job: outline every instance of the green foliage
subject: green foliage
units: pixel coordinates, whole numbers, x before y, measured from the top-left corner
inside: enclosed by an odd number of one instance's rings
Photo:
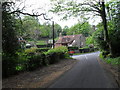
[[[39,41],[41,40],[37,41],[36,45],[45,45],[46,44],[45,41],[41,41],[43,40]]]
[[[120,48],[120,40],[119,33],[120,35],[120,30],[119,26],[120,26],[119,22],[120,18],[119,20],[120,14],[117,14],[120,12],[119,5],[120,3],[116,1],[113,2],[110,2],[108,3],[110,8],[109,11],[110,13],[111,11],[111,15],[112,15],[110,20],[108,20],[108,27],[109,41],[111,44],[112,55],[113,57],[117,57],[120,56],[120,50],[117,48]],[[107,53],[107,54],[111,53],[107,51],[109,51],[109,47],[107,43],[107,42],[104,41],[104,35],[102,29],[103,31],[103,26],[100,24],[98,24],[97,27],[97,31],[99,31],[96,35],[95,37],[96,41],[97,42],[100,49],[109,53]],[[115,8],[115,12],[114,10]]]
[[[32,39],[30,38],[37,39],[38,39],[38,36],[40,36],[40,25],[38,21],[35,17],[27,16],[25,16],[22,20],[22,25],[23,29],[22,32],[22,36],[27,39]]]
[[[90,47],[86,46],[82,48],[78,48],[81,49],[88,49]]]
[[[94,38],[91,36],[90,36],[86,38],[86,45],[89,45],[94,43]]]
[[[28,16],[26,16],[22,19],[22,23],[23,25],[22,26],[23,30],[22,31],[23,35],[21,36],[23,36],[27,39],[32,39],[36,40],[40,38],[41,37],[53,38],[52,37],[52,25],[51,25],[48,23],[40,24],[37,18]],[[58,36],[61,31],[62,30],[60,25],[59,24],[55,24],[54,27],[55,31],[54,36],[57,37],[58,37]]]
[[[11,75],[17,74],[18,72],[26,70],[26,65],[25,65],[29,57],[30,56],[26,56],[28,55],[22,51],[23,52],[17,52],[16,55],[18,56],[13,56],[7,55],[6,57],[6,54],[3,54],[2,57],[3,61],[2,59],[2,66],[3,74],[3,78],[6,77],[10,76]]]
[[[56,40],[54,41],[56,41],[60,38],[58,37],[54,39]]]
[[[104,57],[102,54],[102,51],[99,56],[102,60]]]
[[[96,26],[97,28],[97,29],[92,35],[91,37],[90,35],[90,37],[86,39],[87,44],[91,44],[91,43],[95,45],[93,46],[100,48],[98,49],[109,51],[108,48],[109,50],[109,48],[106,41],[104,41],[104,36],[103,27],[102,23],[100,23]]]
[[[68,47],[68,50],[78,50],[78,47]]]
[[[18,42],[16,30],[17,30],[17,28],[15,24],[15,18],[14,14],[9,14],[9,12],[10,10],[11,11],[10,7],[12,4],[6,2],[2,4],[3,9],[2,14],[2,45],[3,53],[5,54],[9,54],[14,55],[15,53],[19,48],[20,47]],[[7,10],[9,9],[9,11]]]
[[[60,47],[57,47],[53,49],[47,50],[49,51],[45,54],[55,53],[53,52],[58,52],[67,53],[68,51],[67,47],[63,46],[58,46]]]
[[[26,48],[25,53],[29,54],[30,53],[35,53],[37,49],[36,47],[32,47],[32,48],[27,49]]]
[[[2,54],[2,75],[3,79],[5,77],[7,77],[11,75],[16,74],[16,65],[17,67],[16,57],[8,55],[6,57],[5,53],[3,56]]]
[[[109,58],[109,57],[105,59],[108,64],[116,65],[120,65],[120,57],[113,58]]]
[[[62,34],[63,36],[67,35],[68,30],[69,32],[69,27],[67,26],[66,25],[63,29]]]
[[[16,65],[15,70],[16,72],[25,71],[26,69],[26,65],[27,61],[30,56],[29,57],[27,53],[23,51],[20,51],[15,53],[19,56],[16,58]]]
[[[18,56],[16,53],[20,48],[20,43],[19,45],[17,36],[18,35],[17,30],[19,29],[16,24],[16,19],[17,15],[13,13],[14,14],[10,14],[10,13],[12,10],[11,11],[11,6],[14,4],[10,2],[5,2],[3,3],[2,4],[2,76],[5,77],[9,77],[7,76],[15,74],[17,73],[16,68],[17,64],[18,66],[17,62]]]
[[[87,22],[83,23],[79,23],[73,26],[68,30],[70,31],[67,31],[68,36],[69,35],[78,34],[82,34],[87,37],[88,36],[90,35],[90,32],[88,31],[92,30],[91,25]]]
[[[49,49],[50,48],[37,48],[36,52],[47,52]]]
[[[30,56],[30,57],[27,61],[26,67],[27,65],[27,70],[31,70],[29,71],[37,69],[39,67],[43,66],[43,60],[45,60],[45,56],[42,54],[37,54]]]
[[[68,52],[68,51],[67,47],[61,46],[63,47],[56,47],[58,48],[48,50],[48,48],[33,48],[27,49],[24,51],[22,51],[16,52],[17,57],[11,56],[13,57],[9,56],[6,56],[6,54],[3,54],[3,62],[2,60],[3,68],[3,77],[7,77],[18,73],[24,71],[31,71],[43,66],[47,66],[47,65],[55,63],[59,61],[61,60],[59,59],[67,58],[69,57]]]
[[[96,15],[101,16],[101,17],[103,21],[104,29],[102,25],[99,26],[102,26],[98,28],[98,31],[100,32],[96,32],[97,34],[92,35],[92,38],[95,38],[93,39],[97,41],[96,42],[97,46],[103,50],[108,51],[115,57],[118,56],[120,56],[120,50],[117,48],[120,48],[120,41],[119,43],[120,39],[119,35],[120,33],[120,4],[119,0],[112,0],[106,3],[105,8],[106,9],[105,11],[107,11],[106,15],[107,17],[105,17],[104,16],[103,14],[106,13],[101,9],[105,9],[100,7],[104,6],[103,5],[97,1],[91,3],[89,0],[84,2],[85,3],[75,1],[71,0],[73,1],[65,0],[67,1],[63,0],[60,0],[56,1],[54,0],[55,4],[54,2],[54,6],[51,11],[60,15],[64,13],[64,15],[63,19],[67,19],[72,16],[77,17],[79,16],[81,18],[87,14],[88,16],[91,12],[93,16],[94,13],[95,15],[96,17]],[[78,29],[79,25],[76,25],[76,27],[73,26],[69,31],[71,33],[68,33],[66,34],[71,34],[72,31],[72,35],[73,34],[73,30],[75,34],[77,33],[81,33],[79,27]],[[92,42],[94,40],[92,39],[91,40],[91,36],[87,42],[88,44]],[[84,32],[81,32],[86,36],[88,36],[88,33]],[[108,26],[105,23],[106,18],[107,18],[107,22]],[[105,36],[107,40],[105,42]],[[107,32],[108,32],[108,36],[107,33],[104,33]],[[107,31],[107,26],[108,28],[108,30]],[[81,30],[84,31],[84,30],[85,29]],[[75,29],[76,31],[74,31]],[[104,30],[105,32],[103,32]],[[103,31],[100,31],[101,30]]]
[[[62,29],[60,25],[58,24],[56,24],[54,25],[55,35],[53,36],[58,37],[59,37],[59,35],[62,31]]]
[[[105,51],[103,54],[103,52],[99,54],[101,55],[99,57],[105,61],[105,62],[109,64],[113,65],[117,66],[115,65],[120,65],[120,57],[112,58],[111,59],[111,55],[107,54],[105,58],[105,54],[104,56]],[[108,52],[106,52],[106,53],[107,53]]]
[[[51,33],[52,29],[52,26],[49,24],[45,23],[42,25],[40,25],[41,37],[47,37],[52,38],[52,31]]]
[[[63,46],[59,46],[61,47],[57,47],[53,49],[47,50],[49,51],[44,54],[46,55],[49,62],[51,64],[58,62],[60,59],[64,58],[68,58],[69,56],[67,47]]]

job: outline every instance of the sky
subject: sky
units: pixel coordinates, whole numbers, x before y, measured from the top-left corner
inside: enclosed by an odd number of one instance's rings
[[[32,11],[35,12],[37,11],[39,13],[47,13],[48,18],[49,18],[53,17],[52,21],[53,21],[58,24],[63,28],[65,26],[71,27],[72,26],[77,23],[78,23],[78,18],[73,18],[73,17],[70,19],[66,21],[67,20],[62,21],[64,20],[61,21],[61,19],[60,21],[61,17],[54,14],[50,12],[47,11],[51,8],[50,2],[51,4],[51,1],[49,0],[20,0],[21,1],[25,1],[24,5],[23,3],[19,6],[20,2],[17,2],[17,5],[21,8],[25,5],[25,12],[32,13]],[[100,17],[96,17],[98,18],[91,18],[89,21],[90,24],[93,25],[97,25],[100,21],[101,23],[101,21]],[[41,23],[46,22],[41,15],[39,18],[40,23],[43,24]],[[19,1],[19,0],[15,0],[18,1]],[[78,0],[81,1],[83,0]]]

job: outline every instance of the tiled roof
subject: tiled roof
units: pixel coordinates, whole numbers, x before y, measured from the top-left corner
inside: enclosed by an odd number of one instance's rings
[[[57,44],[64,43],[72,43],[74,39],[75,40],[77,38],[78,38],[83,34],[78,34],[80,35],[71,35],[59,37],[58,41],[56,42]]]

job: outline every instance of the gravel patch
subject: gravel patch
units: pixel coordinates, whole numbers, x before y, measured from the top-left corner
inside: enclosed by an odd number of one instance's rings
[[[62,60],[59,62],[55,64],[50,65],[46,67],[38,68],[38,69],[34,71],[21,73],[18,75],[13,76],[2,80],[2,88],[46,88],[52,83],[59,77],[74,66],[78,61],[73,59],[66,59]]]

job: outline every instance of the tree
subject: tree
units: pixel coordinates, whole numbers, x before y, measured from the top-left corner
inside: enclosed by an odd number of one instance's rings
[[[85,23],[78,23],[71,27],[70,28],[68,32],[67,33],[68,35],[77,34],[82,34],[87,37],[90,35],[90,30],[92,29],[90,24],[87,22],[83,22]]]
[[[108,18],[108,24],[107,22],[108,27],[108,31],[109,37],[111,43],[113,55],[113,57],[116,57],[120,55],[120,51],[117,49],[120,48],[120,40],[119,42],[120,36],[119,38],[120,31],[120,27],[119,27],[120,25],[119,20],[120,20],[119,16],[120,18],[119,12],[120,12],[119,8],[120,2],[115,1],[113,2],[111,2],[111,1],[107,3],[107,6],[109,6],[109,10],[110,14],[107,18]],[[104,37],[103,33],[102,29],[103,31],[103,27],[102,23],[100,23],[97,25],[97,29],[94,35],[91,35],[95,37],[92,39],[96,39],[95,41],[97,42],[100,49],[106,51],[108,53],[109,48],[108,44],[104,41]]]
[[[111,44],[111,42],[108,35],[108,31],[107,24],[106,16],[105,7],[106,9],[104,2],[102,1],[103,2],[99,2],[96,0],[91,0],[93,1],[88,0],[83,2],[83,3],[76,2],[72,0],[73,1],[63,0],[57,0],[59,1],[55,2],[54,6],[51,11],[55,13],[59,13],[57,14],[60,15],[64,13],[66,15],[62,18],[65,19],[69,17],[73,16],[77,17],[78,15],[79,17],[85,15],[91,15],[91,12],[93,16],[100,16],[103,22],[104,30],[104,41],[108,43],[106,44],[108,44],[110,53],[113,54],[112,50],[113,51]],[[56,0],[51,0],[54,1]]]
[[[59,35],[62,31],[62,29],[60,25],[59,24],[55,24],[54,26],[55,34],[54,32],[55,36],[55,37],[59,37]]]
[[[8,13],[12,10],[10,8],[13,3],[8,2],[10,3],[8,3],[4,2],[6,3],[2,3],[2,77],[5,77],[9,75],[10,74],[16,73],[15,72],[16,62],[19,60],[15,60],[19,57],[18,56],[16,53],[20,48],[20,44],[18,42],[18,37],[17,39],[18,32],[17,34],[18,27],[16,25],[16,21],[15,14],[10,14]]]
[[[38,35],[39,37],[41,33],[40,30],[40,24],[37,19],[34,18],[36,17],[26,16],[22,19],[22,30],[23,28],[22,32],[22,36],[27,39],[38,39]]]
[[[62,33],[63,36],[67,35],[68,30],[69,32],[69,27],[68,26],[64,26]]]
[[[109,27],[108,26],[109,32],[109,34],[112,46],[113,50],[114,57],[115,56],[119,56],[120,55],[120,51],[117,49],[120,48],[120,40],[119,42],[120,36],[119,38],[120,30],[120,2],[118,1],[112,1],[114,2],[109,2],[108,5],[110,10],[108,11],[111,12],[111,16],[110,14],[111,18],[108,23]]]
[[[2,14],[2,40],[3,54],[9,55],[13,55],[11,56],[15,55],[16,51],[20,48],[19,47],[17,36],[17,32],[16,34],[17,30],[17,27],[15,23],[16,22],[15,19],[16,21],[15,16],[16,15],[12,14],[13,15],[9,14],[9,11],[11,11],[10,7],[12,3],[3,3],[2,6],[3,9]]]
[[[52,29],[52,26],[48,23],[44,23],[44,24],[40,26],[41,36],[41,37],[45,37],[50,38],[52,37],[52,31],[51,33]]]

